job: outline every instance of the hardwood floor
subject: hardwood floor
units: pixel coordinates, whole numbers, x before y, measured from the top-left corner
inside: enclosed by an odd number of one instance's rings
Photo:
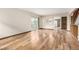
[[[75,49],[79,49],[78,43],[76,39],[70,32],[63,30],[51,30],[45,29],[41,29],[39,30],[30,32],[15,36],[7,38],[0,40],[0,49],[3,50],[40,50],[38,49],[43,50],[53,50],[51,49],[56,50],[66,50]]]
[[[4,49],[2,50],[7,49],[5,50],[10,49],[11,50],[15,49],[19,49],[20,45],[21,46],[27,45],[25,46],[29,45],[29,48],[25,47],[28,49],[30,48],[30,44],[29,39],[30,41],[29,37],[29,33],[24,33],[26,34],[23,34],[15,36],[8,38],[0,40],[0,49]],[[21,47],[21,49],[22,49],[22,48]],[[24,47],[24,49],[25,49],[25,48]]]

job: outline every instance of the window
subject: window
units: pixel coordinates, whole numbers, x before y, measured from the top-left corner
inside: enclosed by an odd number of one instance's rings
[[[60,19],[57,19],[52,18],[45,20],[45,24],[44,22],[46,28],[55,29],[60,26],[60,21],[59,23]]]
[[[56,19],[52,18],[47,21],[47,22],[50,28],[55,29],[60,27],[60,19]]]

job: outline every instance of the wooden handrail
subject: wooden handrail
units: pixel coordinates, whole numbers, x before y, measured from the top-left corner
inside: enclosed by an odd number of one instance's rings
[[[73,25],[75,23],[77,18],[79,14],[79,8],[78,8],[76,9],[75,9],[72,16],[73,18]]]

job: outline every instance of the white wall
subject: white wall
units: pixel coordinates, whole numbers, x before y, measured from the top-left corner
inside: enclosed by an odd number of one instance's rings
[[[3,9],[1,7],[0,12],[0,38],[9,36],[20,33],[32,30],[31,25],[31,17],[34,16],[38,16],[32,13],[28,12],[18,9],[17,9],[12,8],[14,9],[10,8],[5,9],[7,8]]]
[[[71,16],[68,15],[67,18],[67,30],[70,30],[71,20]]]

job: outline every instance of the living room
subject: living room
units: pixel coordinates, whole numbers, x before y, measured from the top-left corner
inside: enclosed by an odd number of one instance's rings
[[[78,17],[78,13],[79,9],[78,8],[74,9],[76,8],[0,8],[0,43],[1,41],[0,45],[0,49],[7,50],[13,50],[11,49],[16,50],[17,48],[17,50],[21,49],[20,50],[24,49],[23,50],[37,49],[35,50],[44,49],[48,50],[51,49],[57,50],[58,49],[64,50],[79,49],[78,42],[78,36],[79,38],[78,29],[78,21],[76,20]],[[57,40],[58,41],[53,41],[53,40]],[[64,40],[65,35],[66,37]],[[61,37],[64,36],[63,38]],[[49,41],[48,43],[46,42]],[[52,46],[53,44],[53,48]],[[54,36],[51,36],[52,35]],[[67,44],[64,44],[65,43]]]

